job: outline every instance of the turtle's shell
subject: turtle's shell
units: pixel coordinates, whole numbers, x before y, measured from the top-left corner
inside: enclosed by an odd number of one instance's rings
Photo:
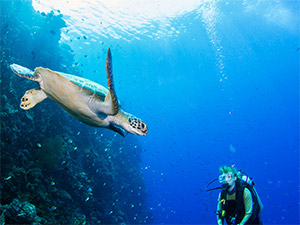
[[[69,80],[75,84],[92,92],[100,96],[101,98],[101,99],[103,102],[106,96],[109,92],[106,88],[99,84],[84,78],[73,75],[60,72],[55,72]]]
[[[39,81],[41,89],[45,92],[48,97],[55,102],[64,109],[75,118],[80,121],[93,126],[102,126],[106,125],[102,118],[106,116],[104,109],[106,106],[105,99],[109,92],[106,88],[96,83],[86,79],[72,75],[54,71],[40,67],[35,69],[35,74],[40,77],[40,81]],[[103,117],[99,117],[100,114]]]
[[[93,96],[98,99],[102,102],[104,102],[105,98],[109,92],[106,88],[101,85],[87,79],[73,75],[68,74],[54,71],[40,67],[35,69],[35,73],[41,77],[41,81],[40,83],[41,87],[48,95],[53,96],[57,100],[66,96],[70,97],[69,101],[70,100],[79,95]]]

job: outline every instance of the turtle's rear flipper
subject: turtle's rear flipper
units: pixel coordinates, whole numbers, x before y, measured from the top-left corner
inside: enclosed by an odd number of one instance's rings
[[[15,64],[11,64],[10,67],[13,72],[19,76],[22,77],[35,81],[39,82],[40,80],[40,76],[36,73],[25,67]]]
[[[25,110],[27,110],[34,107],[37,104],[47,98],[47,96],[44,91],[39,88],[35,88],[37,89],[33,89],[26,91],[25,95],[22,97],[20,107]]]

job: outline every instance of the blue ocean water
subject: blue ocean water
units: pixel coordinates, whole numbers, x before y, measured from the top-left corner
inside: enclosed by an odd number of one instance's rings
[[[90,79],[106,86],[105,65],[106,48],[111,47],[116,91],[123,108],[144,120],[147,124],[149,131],[146,137],[135,137],[142,146],[142,161],[141,168],[147,189],[147,206],[152,212],[154,217],[153,224],[215,224],[218,191],[204,192],[205,186],[219,175],[218,168],[222,165],[232,165],[247,172],[255,181],[257,190],[264,205],[262,217],[265,224],[299,224],[299,47],[299,2],[278,0],[250,1],[246,0],[232,1],[190,1],[182,6],[177,6],[181,1],[169,2],[165,5],[156,0],[144,7],[140,1],[128,1],[127,5],[118,0],[110,4],[100,1],[81,1],[81,5],[67,3],[61,8],[58,3],[51,6],[56,15],[61,15],[68,26],[62,29],[61,44],[68,45],[74,54],[74,62],[72,66],[81,72],[77,75]],[[36,9],[40,6],[46,7],[47,1],[33,1]]]

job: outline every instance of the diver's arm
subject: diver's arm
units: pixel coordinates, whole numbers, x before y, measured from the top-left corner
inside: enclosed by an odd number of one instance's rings
[[[251,217],[253,208],[253,202],[251,194],[252,193],[248,190],[250,189],[245,188],[243,193],[243,197],[245,209],[245,215],[241,222],[240,221],[240,225],[244,225],[248,220]]]
[[[218,199],[217,209],[217,213],[221,212],[221,204],[220,200],[221,196],[221,194],[220,192]],[[218,213],[217,216],[217,221],[218,225],[223,225],[224,224],[223,220],[224,221],[219,215]]]

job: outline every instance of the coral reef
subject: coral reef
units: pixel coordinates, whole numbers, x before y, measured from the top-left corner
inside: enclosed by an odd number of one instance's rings
[[[5,222],[9,224],[34,224],[38,224],[42,222],[42,219],[38,217],[36,211],[36,207],[32,204],[28,202],[21,202],[17,199],[14,199],[9,205],[1,206],[1,211],[2,211],[5,218]]]

